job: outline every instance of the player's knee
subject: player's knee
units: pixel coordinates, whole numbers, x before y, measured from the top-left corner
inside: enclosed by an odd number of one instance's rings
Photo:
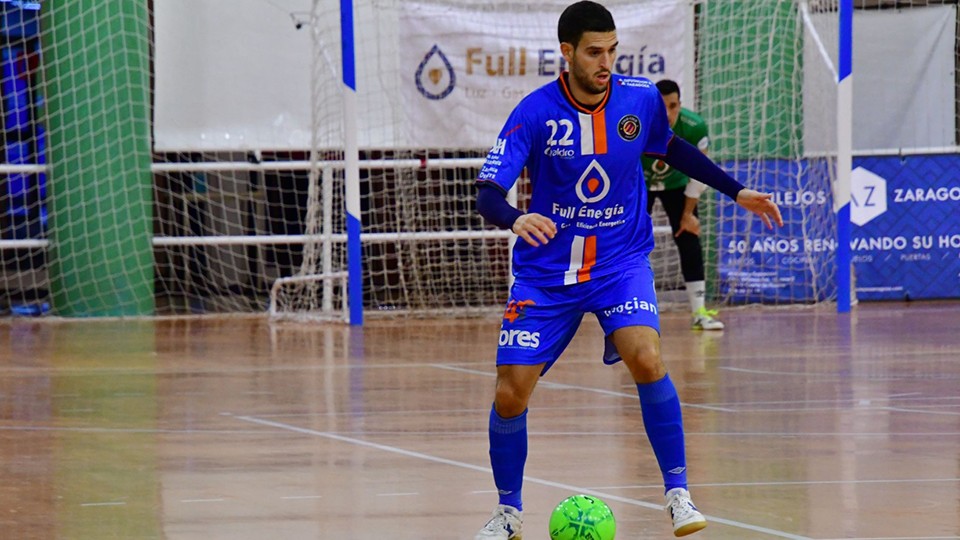
[[[522,392],[516,387],[510,384],[498,383],[497,385],[495,399],[495,408],[499,416],[503,418],[512,418],[520,415],[526,410],[529,397]]]
[[[631,350],[624,358],[636,382],[641,383],[645,383],[659,380],[667,372],[662,362],[658,344],[654,342],[646,342],[639,345]]]

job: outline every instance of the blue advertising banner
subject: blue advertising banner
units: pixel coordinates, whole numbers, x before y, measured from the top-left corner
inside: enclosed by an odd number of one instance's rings
[[[719,217],[717,270],[720,278],[720,294],[735,302],[803,303],[824,300],[835,294],[835,287],[832,281],[836,240],[829,176],[821,163],[811,164],[789,160],[770,160],[721,164],[727,171],[741,182],[759,191],[773,193],[784,219],[784,227],[766,228],[760,219],[742,209],[727,197],[717,193],[717,206]]]
[[[861,300],[960,298],[960,155],[855,158],[852,185],[851,220],[853,224],[851,243],[854,264],[856,297]],[[784,217],[785,226],[769,231],[760,221],[717,193],[719,293],[734,302],[800,303],[825,300],[835,295],[835,224],[829,175],[821,161],[764,160],[751,162],[722,164],[727,171],[754,189],[773,193]]]
[[[960,155],[929,155],[928,156],[874,157],[855,159],[851,191],[852,250],[856,279],[857,299],[867,300],[960,298]]]

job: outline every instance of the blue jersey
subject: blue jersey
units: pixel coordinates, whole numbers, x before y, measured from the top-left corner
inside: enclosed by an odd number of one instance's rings
[[[664,155],[672,134],[661,95],[653,83],[646,78],[631,78],[613,75],[604,100],[593,112],[581,106],[573,99],[564,76],[539,88],[524,98],[513,111],[488,155],[477,182],[496,185],[506,194],[526,166],[533,190],[528,212],[549,216],[557,225],[557,234],[548,244],[535,247],[520,240],[515,244],[513,259],[514,273],[518,281],[535,280],[541,286],[571,285],[622,271],[636,264],[637,258],[648,254],[653,247],[652,221],[646,210],[646,191],[640,163],[641,154]]]

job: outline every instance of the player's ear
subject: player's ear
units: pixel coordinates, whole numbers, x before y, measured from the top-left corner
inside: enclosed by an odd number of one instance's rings
[[[566,42],[562,42],[560,46],[561,53],[567,62],[569,66],[572,62],[573,56],[575,48],[572,44]]]

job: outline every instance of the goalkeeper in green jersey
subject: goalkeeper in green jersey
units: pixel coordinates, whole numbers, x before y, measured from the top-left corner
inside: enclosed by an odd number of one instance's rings
[[[651,212],[655,200],[659,198],[668,217],[680,258],[681,268],[692,313],[692,328],[696,330],[723,330],[724,324],[715,318],[717,312],[705,308],[705,277],[697,205],[699,198],[706,186],[700,182],[671,167],[662,160],[644,156],[642,162],[648,191],[647,212]],[[701,116],[681,106],[679,85],[674,81],[665,78],[656,84],[666,106],[669,123],[675,134],[698,148],[706,154],[709,146],[708,127]]]

